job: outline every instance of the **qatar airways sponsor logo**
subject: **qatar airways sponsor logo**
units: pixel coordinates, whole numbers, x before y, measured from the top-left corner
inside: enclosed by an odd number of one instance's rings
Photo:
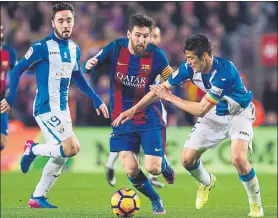
[[[146,84],[147,78],[143,76],[141,77],[129,75],[124,75],[120,72],[117,72],[117,77],[122,83],[123,84],[126,86],[128,86],[138,88],[145,88]]]

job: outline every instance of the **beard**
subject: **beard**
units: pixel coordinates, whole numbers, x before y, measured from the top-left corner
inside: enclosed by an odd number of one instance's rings
[[[58,37],[64,40],[66,40],[70,39],[71,35],[70,31],[66,32],[64,32],[60,33],[57,29],[58,28],[54,28],[54,31]]]
[[[146,46],[140,46],[136,45],[131,41],[132,48],[136,55],[140,55],[145,52],[146,48]]]

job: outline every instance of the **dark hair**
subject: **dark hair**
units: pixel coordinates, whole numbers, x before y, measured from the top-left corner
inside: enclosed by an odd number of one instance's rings
[[[194,51],[197,56],[200,57],[205,53],[203,52],[207,52],[209,56],[212,56],[212,47],[211,43],[205,35],[192,35],[194,36],[189,36],[186,40],[184,44],[184,48],[183,51],[185,52],[186,50],[193,51]]]
[[[52,13],[52,20],[53,20],[55,15],[58,11],[69,10],[72,12],[73,16],[75,15],[75,11],[73,5],[67,2],[60,2],[58,3],[53,6]]]
[[[152,18],[147,16],[148,15],[134,15],[136,16],[132,16],[129,22],[129,25],[128,30],[131,31],[133,30],[134,26],[144,27],[148,27],[150,30],[151,32],[155,24]]]

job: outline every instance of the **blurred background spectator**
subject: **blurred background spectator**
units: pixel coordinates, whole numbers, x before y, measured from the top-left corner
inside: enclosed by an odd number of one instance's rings
[[[184,55],[182,51],[183,43],[186,37],[191,34],[201,33],[207,35],[213,43],[213,55],[229,59],[234,62],[240,72],[244,73],[248,81],[248,86],[258,101],[262,102],[265,112],[265,125],[277,125],[277,2],[271,2],[72,2],[76,10],[76,23],[72,37],[79,45],[81,49],[81,64],[85,62],[87,58],[95,54],[109,42],[119,37],[125,37],[127,29],[129,17],[135,14],[147,14],[153,18],[161,29],[162,37],[161,46],[165,51],[171,65],[175,70],[184,60]],[[52,2],[1,2],[1,22],[5,27],[5,33],[6,43],[15,48],[19,59],[23,56],[33,41],[43,38],[51,32]],[[21,120],[28,126],[37,125],[32,116],[32,108],[36,87],[34,75],[32,69],[23,75],[15,108],[11,114],[12,118]],[[85,96],[73,85],[70,91],[69,104],[72,109],[72,117],[75,125],[110,125],[110,121],[97,116],[90,99]],[[94,77],[86,75],[95,89],[108,105],[110,88],[108,71],[105,67],[99,70]],[[168,125],[194,125],[195,118],[171,105],[166,103],[166,108],[168,112]],[[183,98],[198,101],[202,98],[203,92],[188,82],[183,87],[174,89],[175,93]]]

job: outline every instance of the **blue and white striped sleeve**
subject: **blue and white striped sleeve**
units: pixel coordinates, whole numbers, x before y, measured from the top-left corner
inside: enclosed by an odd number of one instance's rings
[[[93,89],[89,84],[85,77],[83,75],[81,71],[80,64],[80,50],[81,49],[77,48],[76,63],[73,70],[72,77],[73,82],[74,82],[81,91],[92,99],[93,103],[95,108],[99,108],[100,105],[104,103],[103,102],[100,97]]]
[[[10,86],[8,94],[6,98],[5,98],[11,107],[12,106],[13,106],[15,102],[17,93],[17,89],[19,82],[20,77],[25,70],[31,66],[42,60],[43,54],[43,45],[40,43],[34,43],[28,50],[25,55],[20,61],[12,70],[10,73]]]

